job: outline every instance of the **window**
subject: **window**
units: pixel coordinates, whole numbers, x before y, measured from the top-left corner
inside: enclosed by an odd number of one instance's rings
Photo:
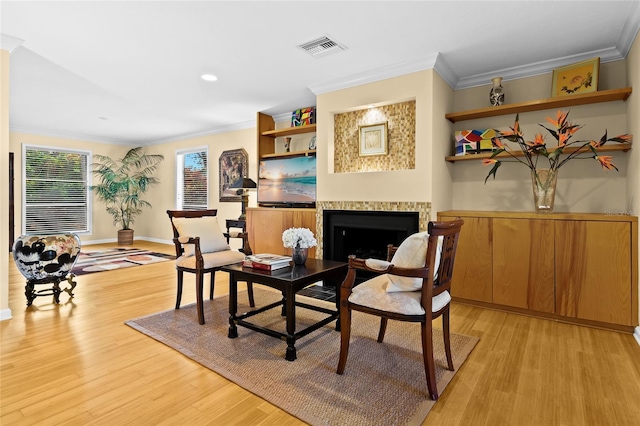
[[[89,152],[65,150],[47,147],[41,147],[24,145],[23,152],[24,163],[23,174],[23,233],[38,233],[47,234],[67,232],[84,233],[89,231],[88,214],[89,209],[87,184],[88,180],[88,164]]]
[[[196,148],[198,149],[186,150],[177,152],[177,186],[176,190],[177,196],[177,209],[186,210],[202,210],[208,208],[208,172],[207,161],[208,155],[207,148]]]

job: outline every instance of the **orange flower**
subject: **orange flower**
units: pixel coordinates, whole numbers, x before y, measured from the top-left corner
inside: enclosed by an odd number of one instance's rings
[[[499,148],[504,149],[505,147],[502,143],[498,137],[494,137],[493,139],[492,137],[492,143],[493,145],[498,147]]]
[[[611,170],[613,169],[618,170],[616,166],[611,162],[612,160],[612,156],[596,156],[596,158],[600,163],[602,167],[606,169]]]
[[[558,134],[558,146],[560,147],[564,146],[569,138],[569,135],[565,133],[562,133]]]
[[[492,164],[497,163],[498,160],[494,159],[483,159],[482,163],[484,164],[482,165],[488,165]]]
[[[519,136],[523,136],[523,134],[520,129],[518,120],[516,120],[513,127],[512,127],[510,131],[504,131],[500,132],[502,136],[512,136],[516,135]]]
[[[589,144],[591,146],[596,149],[602,145],[601,142],[597,142],[593,140],[591,140]]]
[[[568,112],[559,111],[558,110],[557,115],[555,122],[552,118],[546,116],[546,120],[552,124],[558,129],[559,129],[563,126],[565,121],[568,114]]]
[[[535,137],[534,141],[532,141],[526,142],[527,145],[531,147],[535,147],[544,146],[545,144],[544,140],[544,136],[540,133],[539,133],[535,135]]]
[[[624,135],[619,135],[612,139],[617,139],[626,141],[630,141],[632,139],[632,135],[628,134],[622,134]]]

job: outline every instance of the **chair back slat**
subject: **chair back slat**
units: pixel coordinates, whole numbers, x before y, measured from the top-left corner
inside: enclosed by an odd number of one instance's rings
[[[430,303],[432,297],[446,290],[450,291],[456,252],[459,235],[464,221],[461,219],[444,222],[430,222],[428,226],[429,238],[429,242],[427,253],[426,265],[432,271],[437,267],[437,274],[430,274],[423,286],[422,295],[423,303]],[[435,260],[439,237],[443,239],[439,264],[435,266]]]

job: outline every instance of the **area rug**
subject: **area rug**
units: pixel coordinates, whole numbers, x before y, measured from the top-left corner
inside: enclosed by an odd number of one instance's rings
[[[71,272],[77,276],[92,273],[143,265],[175,259],[175,256],[151,251],[132,248],[112,248],[107,250],[95,251],[88,251],[82,250],[76,263]]]
[[[228,297],[220,297],[212,301],[205,301],[205,325],[198,325],[195,304],[128,321],[127,325],[165,344],[305,422],[314,425],[420,425],[434,404],[428,395],[420,342],[420,325],[390,321],[383,344],[376,343],[379,320],[372,316],[357,312],[353,313],[350,351],[344,375],[335,374],[339,353],[339,334],[332,323],[311,333],[296,342],[297,361],[285,361],[286,342],[239,326],[237,339],[228,339]],[[446,387],[478,341],[478,338],[451,333],[451,342],[455,371],[447,371],[441,331],[434,328],[436,376],[439,393],[446,392]],[[251,318],[252,322],[284,331],[285,323],[278,307]],[[301,329],[324,314],[298,307],[296,328]],[[281,294],[259,288],[254,289],[256,306],[263,306],[279,299]],[[239,295],[239,314],[249,309],[245,293]],[[327,306],[327,302],[304,297],[304,302]]]

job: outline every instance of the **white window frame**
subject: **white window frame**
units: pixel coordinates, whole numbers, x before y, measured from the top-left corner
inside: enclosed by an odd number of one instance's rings
[[[89,187],[91,184],[91,173],[92,151],[77,149],[70,149],[51,146],[30,144],[22,144],[22,178],[21,187],[22,222],[21,224],[22,234],[27,234],[27,178],[26,174],[27,170],[26,164],[27,158],[27,151],[32,150],[79,154],[86,156],[86,174],[85,179],[86,203],[86,230],[77,230],[61,229],[57,232],[71,232],[80,235],[87,235],[92,233],[92,199]]]
[[[209,168],[210,160],[208,146],[203,146],[185,149],[176,150],[176,210],[183,210],[184,192],[183,194],[184,182],[184,156],[190,154],[201,152],[205,153],[207,158],[206,177],[206,206],[198,206],[204,209],[209,209],[209,197],[210,175]]]

